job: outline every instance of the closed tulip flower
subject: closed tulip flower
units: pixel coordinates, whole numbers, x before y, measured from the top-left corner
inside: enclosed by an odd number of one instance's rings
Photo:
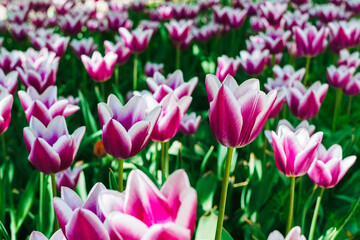
[[[155,72],[163,73],[161,72],[163,72],[164,64],[160,63],[162,64],[147,62],[144,67],[144,71],[147,77],[154,77]]]
[[[21,65],[20,52],[15,50],[14,50],[10,52],[5,49],[6,48],[1,48],[0,55],[0,69],[6,74],[10,73],[12,71],[17,70],[15,69]]]
[[[193,112],[189,114],[185,114],[183,118],[180,126],[179,131],[185,135],[192,135],[196,133],[200,124],[201,116],[196,116],[196,114],[197,113]]]
[[[327,78],[330,86],[334,87],[335,88],[345,88],[345,87],[351,80],[356,69],[353,67],[341,66],[337,68],[333,65],[327,68]]]
[[[287,102],[289,106],[291,113],[296,117],[300,119],[310,119],[314,117],[319,111],[328,89],[328,84],[321,84],[319,80],[312,85],[307,90],[301,82],[297,81],[294,84],[294,86],[286,90],[287,94]]]
[[[115,44],[109,41],[104,41],[105,51],[106,54],[110,52],[112,52],[116,54],[117,56],[116,65],[122,65],[126,63],[130,57],[131,55],[131,50],[125,46],[123,39],[119,38]]]
[[[63,230],[59,230],[55,232],[50,239],[47,238],[43,233],[35,231],[32,232],[29,239],[30,240],[66,240],[66,239],[62,231]]]
[[[273,130],[271,134],[272,138],[272,146],[274,150],[274,154],[275,162],[277,167],[280,172],[287,176],[294,177],[302,176],[306,174],[311,165],[315,159],[317,151],[322,139],[323,133],[321,132],[316,133],[311,136],[305,128],[301,128],[295,132],[292,131],[284,125],[280,125],[276,134]]]
[[[287,3],[274,3],[270,1],[267,1],[263,4],[259,5],[260,11],[262,17],[266,18],[270,25],[274,26],[278,26],[279,25],[282,18],[287,9]]]
[[[61,58],[64,54],[68,46],[70,39],[70,37],[64,37],[58,34],[55,34],[50,37],[50,38],[46,40],[46,48],[48,48],[50,52],[51,51],[56,53],[56,57],[57,56]]]
[[[149,140],[160,113],[161,109],[158,107],[154,108],[150,113],[146,114],[146,103],[144,98],[140,96],[134,96],[123,106],[120,101],[116,96],[111,94],[108,98],[107,104],[103,103],[99,103],[98,108],[99,117],[102,130],[103,130],[102,139],[104,146],[107,152],[114,157],[120,159],[127,159],[136,155],[146,146]]]
[[[311,180],[317,185],[323,188],[331,188],[337,185],[340,180],[341,180],[348,170],[356,161],[356,156],[350,156],[344,159],[343,159],[341,146],[336,144],[331,146],[327,151],[324,146],[321,144],[318,150],[316,159],[309,169],[308,174]]]
[[[251,76],[255,76],[260,75],[263,71],[268,61],[269,55],[269,51],[267,50],[262,51],[258,50],[255,50],[251,53],[248,52],[244,50],[240,52],[240,63],[245,73]]]
[[[350,48],[356,46],[360,43],[360,29],[359,25],[357,21],[351,21],[349,22],[343,21],[339,22],[333,22],[329,23],[330,37],[330,48],[335,52],[339,52],[341,49],[346,48]]]
[[[117,56],[115,53],[111,52],[107,53],[103,58],[101,55],[98,51],[95,51],[90,59],[87,55],[82,55],[81,58],[82,61],[86,70],[94,81],[101,82],[102,82],[106,81],[110,79],[113,73],[115,64],[117,60]]]
[[[349,96],[354,96],[360,93],[360,75],[358,72],[356,75],[351,78],[351,79],[343,89],[342,89],[345,94]]]
[[[222,84],[214,75],[207,75],[206,80],[206,86],[209,103],[210,104],[209,117],[211,129],[217,141],[227,147],[236,148],[243,147],[251,142],[259,135],[271,111],[276,99],[276,91],[271,91],[270,93],[266,94],[260,90],[260,84],[258,79],[250,79],[239,85],[233,77],[229,76],[226,77]]]
[[[349,52],[347,49],[341,49],[339,53],[339,58],[337,62],[338,67],[339,66],[343,65],[349,67],[354,67],[356,70],[360,65],[360,63],[359,52],[355,52],[351,54]]]
[[[93,38],[89,37],[91,38],[83,38],[80,40],[73,39],[70,43],[70,46],[77,57],[80,58],[82,54],[83,55],[90,56],[96,51],[98,47],[95,43]]]
[[[11,111],[13,103],[13,95],[10,94],[5,88],[0,85],[0,135],[4,133],[7,129],[10,123],[11,119]]]
[[[140,53],[145,51],[148,45],[152,35],[153,31],[154,30],[149,29],[147,30],[143,30],[138,28],[134,30],[131,32],[125,28],[121,27],[120,29],[119,27],[119,32],[123,39],[124,39],[125,45],[128,48],[134,53]]]
[[[191,29],[193,22],[189,20],[182,20],[178,21],[172,20],[168,23],[165,23],[165,26],[174,45],[175,46],[177,46],[183,42],[187,39],[189,34],[191,34]]]
[[[286,44],[291,35],[291,31],[285,31],[285,32],[281,29],[277,29],[277,30],[270,28],[269,28],[266,33],[267,34],[261,33],[260,32],[260,36],[264,39],[265,43],[265,48],[269,50],[271,54],[277,54],[283,52],[286,46]]]
[[[67,187],[71,189],[75,189],[78,183],[80,175],[82,171],[81,165],[77,165],[72,169],[69,168],[63,171],[59,172],[55,174],[56,185],[57,191],[60,191],[62,187]]]
[[[224,81],[225,77],[228,75],[235,77],[237,71],[240,65],[240,59],[239,57],[235,58],[231,58],[225,55],[218,57],[217,62],[218,60],[218,65],[216,71],[216,76],[220,81],[220,82]]]
[[[7,75],[2,71],[4,70],[0,69],[0,85],[7,89],[8,92],[13,95],[15,94],[17,88],[18,78],[18,73],[15,71],[13,71],[7,74]]]
[[[299,55],[303,56],[312,57],[316,56],[322,52],[325,48],[327,44],[326,40],[328,35],[328,31],[327,28],[322,28],[319,30],[316,29],[315,26],[309,26],[303,29],[299,27],[295,27],[293,28],[294,36],[293,36]]]
[[[303,235],[301,235],[301,228],[297,226],[295,228],[294,226],[286,236],[286,238],[284,238],[284,237],[280,232],[276,230],[276,231],[271,232],[267,239],[268,240],[306,240],[305,236]]]
[[[31,118],[29,127],[24,128],[24,137],[26,148],[30,154],[29,159],[32,165],[38,170],[46,174],[53,174],[66,169],[70,166],[74,159],[78,150],[81,141],[85,132],[85,127],[80,127],[71,135],[69,135],[64,116],[57,116],[49,123],[47,127],[34,117]]]
[[[191,187],[187,176],[184,170],[178,170],[171,174],[160,190],[155,185],[144,173],[139,170],[133,170],[129,175],[125,192],[121,193],[116,191],[106,190],[100,193],[99,198],[99,207],[106,219],[105,224],[113,240],[129,239],[140,240],[150,239],[155,240],[165,239],[170,240],[190,240],[195,227],[196,217],[197,195],[195,190]]]

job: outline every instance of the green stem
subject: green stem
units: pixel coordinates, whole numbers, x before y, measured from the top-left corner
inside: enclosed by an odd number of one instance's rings
[[[52,191],[53,197],[53,198],[57,197],[56,183],[55,174],[51,174]],[[55,219],[54,232],[58,230],[59,228],[59,226],[58,221],[56,216]]]
[[[122,159],[118,159],[118,165],[119,163],[118,170],[118,188],[119,192],[123,192],[123,166],[124,160]]]
[[[44,219],[44,208],[43,210],[44,202],[44,190],[45,174],[42,172],[40,172],[40,185],[39,202],[39,222],[40,227],[39,231],[42,232],[43,232],[44,228],[43,230],[44,223],[43,221]]]
[[[264,135],[266,134],[263,134],[264,138],[263,151],[263,163],[266,164],[266,153],[267,145],[268,141],[266,136]],[[269,121],[266,121],[264,131],[269,129]]]
[[[6,150],[5,138],[4,134],[5,133],[1,134],[1,138],[2,152],[2,156],[3,162],[6,162],[7,157]]]
[[[295,177],[291,177],[290,195],[290,200],[288,216],[288,221],[286,230],[286,234],[290,231],[292,227],[293,217],[294,200],[295,190]]]
[[[115,85],[118,86],[119,82],[119,68],[120,66],[119,65],[115,65],[114,76],[115,74]]]
[[[168,178],[169,174],[169,152],[168,154],[170,142],[169,141],[165,143],[165,178]]]
[[[177,44],[176,49],[176,70],[180,69],[180,57],[181,53],[180,44]]]
[[[83,70],[83,75],[82,73],[83,77],[82,75],[83,79],[82,84],[83,85],[82,88],[83,94],[86,94],[87,90],[87,72],[84,68]]]
[[[165,143],[163,142],[161,142],[161,168],[162,176],[162,180],[165,179]]]
[[[292,65],[295,69],[295,56],[291,54],[289,56],[289,61],[290,65]]]
[[[334,235],[331,240],[337,239],[336,238],[337,236],[342,230],[348,222],[352,217],[357,210],[358,206],[359,208],[360,202],[360,197],[355,204],[355,205],[348,216],[343,223],[338,229]]]
[[[341,103],[342,95],[342,91],[341,89],[337,89],[336,95],[335,106],[333,119],[332,128],[333,133],[336,129],[336,124],[339,108]]]
[[[138,73],[137,75],[138,71],[137,72],[138,64],[138,54],[134,54],[134,61],[133,76],[133,91],[136,91],[137,89],[137,81]]]
[[[306,58],[306,66],[304,79],[304,83],[305,87],[308,79],[309,72],[309,69],[311,58],[312,57],[308,56]]]
[[[349,96],[348,106],[347,109],[347,113],[348,117],[350,117],[351,109],[351,105],[353,96]]]
[[[100,84],[101,90],[101,95],[104,102],[105,100],[105,82],[101,82]]]
[[[236,40],[236,29],[235,29],[231,31],[231,46],[230,51],[231,51],[229,55],[230,56],[231,56],[235,53],[237,52],[235,48]]]
[[[309,236],[309,239],[307,240],[313,240],[315,229],[316,224],[317,220],[318,213],[320,206],[321,201],[325,188],[321,188],[321,190],[320,194],[317,199],[315,208],[312,220],[311,225]]]
[[[5,140],[4,134],[1,135],[2,149],[2,159],[3,159],[2,163],[4,163],[4,168],[2,172],[0,172],[0,182],[1,190],[0,188],[1,193],[0,212],[0,221],[3,223],[5,223],[5,219],[6,199],[6,188],[8,184],[7,181],[8,172],[7,167],[6,155]]]
[[[276,62],[276,56],[277,55],[273,54],[271,60],[271,68],[273,68],[275,66]]]
[[[224,217],[226,202],[227,192],[229,179],[231,164],[232,157],[234,149],[235,148],[228,148],[225,165],[222,187],[221,195],[219,212],[218,217],[216,231],[215,240],[220,240],[221,238],[222,229]]]

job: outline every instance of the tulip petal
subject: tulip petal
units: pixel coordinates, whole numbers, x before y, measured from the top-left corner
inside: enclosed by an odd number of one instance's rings
[[[47,174],[50,174],[58,172],[60,167],[61,161],[59,156],[54,150],[44,139],[40,138],[36,138],[32,146],[31,153],[30,151],[29,159],[33,166],[38,170]]]
[[[142,239],[143,240],[189,240],[191,239],[190,230],[173,223],[168,223],[166,224],[159,224],[153,225]]]

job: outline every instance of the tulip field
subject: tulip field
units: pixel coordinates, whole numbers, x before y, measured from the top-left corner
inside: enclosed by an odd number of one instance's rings
[[[186,1],[138,0],[0,0],[0,240],[301,240],[355,240],[360,238],[360,141],[360,0],[190,0]]]

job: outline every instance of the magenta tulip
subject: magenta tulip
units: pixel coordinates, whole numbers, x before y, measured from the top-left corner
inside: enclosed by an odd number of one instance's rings
[[[341,49],[346,48],[350,48],[356,46],[360,43],[360,28],[358,24],[358,22],[354,21],[347,22],[343,21],[339,22],[333,22],[329,23],[330,37],[330,48],[335,52],[339,52]]]
[[[260,32],[266,29],[269,25],[268,21],[265,18],[256,16],[252,16],[250,19],[250,23],[252,31],[256,32]]]
[[[349,96],[354,96],[360,93],[360,75],[358,72],[356,75],[351,78],[351,79],[343,89],[342,89],[345,94]]]
[[[295,228],[294,226],[286,236],[286,238],[284,238],[284,237],[280,232],[276,230],[276,231],[271,232],[267,239],[268,240],[306,240],[305,236],[303,235],[301,235],[301,228],[297,226]]]
[[[191,33],[191,29],[193,22],[189,20],[182,20],[178,21],[172,20],[168,23],[165,23],[165,26],[174,45],[175,46],[177,46],[183,42],[185,42]]]
[[[262,4],[259,5],[260,11],[262,17],[266,18],[270,25],[274,26],[278,26],[279,25],[282,18],[287,9],[287,3],[276,3],[269,1],[267,1]]]
[[[125,28],[121,27],[120,29],[119,27],[119,32],[122,38],[124,39],[125,45],[128,48],[134,53],[140,53],[145,51],[148,45],[150,40],[153,33],[152,29],[144,30],[138,28],[134,30],[131,32]]]
[[[244,50],[240,52],[240,63],[245,73],[251,76],[255,76],[260,75],[263,71],[267,63],[269,56],[269,51],[267,50],[262,51],[258,50],[255,50],[251,53],[248,52]]]
[[[185,114],[183,118],[180,126],[179,131],[185,135],[192,135],[196,133],[200,124],[201,116],[196,116],[196,114],[197,113],[193,112],[189,114]]]
[[[20,52],[15,50],[14,50],[10,52],[5,49],[6,48],[1,48],[0,55],[0,69],[6,74],[10,73],[12,71],[17,70],[15,69],[21,65]]]
[[[271,111],[276,99],[276,91],[272,91],[266,95],[264,92],[260,91],[260,84],[258,79],[250,79],[240,85],[239,86],[234,78],[228,75],[222,83],[213,75],[208,74],[206,78],[206,86],[209,104],[210,104],[209,115],[209,119],[212,132],[218,142],[227,147],[234,148],[240,148],[250,143],[259,135]]]
[[[161,72],[163,72],[164,64],[160,63],[162,64],[147,62],[144,67],[144,71],[147,77],[154,77],[155,72],[163,73]]]
[[[331,188],[337,185],[340,180],[341,180],[348,170],[356,161],[356,156],[350,156],[344,159],[343,159],[341,146],[336,144],[331,146],[328,150],[321,144],[318,150],[316,159],[309,169],[308,174],[311,180],[317,185],[323,188]]]
[[[80,165],[76,165],[72,170],[69,168],[63,171],[59,172],[55,174],[56,185],[57,191],[60,191],[62,187],[67,187],[71,189],[75,189],[76,185],[77,186],[82,169]]]
[[[349,67],[354,67],[356,70],[360,65],[360,63],[359,52],[355,52],[351,54],[349,52],[347,49],[341,49],[339,53],[339,58],[337,62],[338,67],[339,66],[343,65]]]
[[[131,20],[130,20],[127,12],[122,12],[120,13],[116,11],[108,11],[106,17],[108,21],[108,27],[110,31],[117,33],[119,28],[121,27],[125,27],[125,28],[130,30],[132,26],[132,24]]]
[[[62,16],[59,16],[59,22],[58,24],[62,32],[66,33],[64,34],[75,36],[81,32],[83,27],[84,26],[87,19],[87,17],[83,14],[76,14],[78,15],[70,14],[66,14]]]
[[[322,28],[318,30],[313,26],[309,26],[303,29],[299,27],[294,27],[293,29],[294,35],[293,37],[297,47],[297,49],[300,55],[303,56],[313,57],[321,53],[325,48],[327,44],[326,38],[327,39],[328,32],[327,28]]]
[[[218,60],[218,65],[216,71],[216,76],[220,81],[220,82],[224,81],[225,77],[228,75],[235,77],[237,71],[240,65],[240,58],[238,57],[234,59],[235,58],[231,58],[225,55],[218,57],[217,62]]]
[[[51,51],[56,53],[56,57],[57,56],[61,58],[64,54],[68,46],[70,39],[70,37],[64,37],[58,34],[53,34],[46,42],[46,48],[48,48],[50,52]]]
[[[305,13],[301,13],[300,11],[296,10],[294,13],[290,12],[286,12],[283,17],[285,21],[285,23],[286,29],[291,30],[296,26],[302,28],[302,29],[305,28],[309,18],[309,14]]]
[[[77,57],[80,58],[82,54],[83,55],[90,56],[98,49],[98,47],[95,43],[93,38],[89,37],[91,38],[83,38],[80,40],[73,39],[70,43],[70,46]]]
[[[281,29],[273,30],[275,29],[269,28],[268,29],[266,33],[267,34],[261,33],[260,32],[260,36],[264,39],[265,43],[265,48],[269,50],[271,54],[277,54],[283,52],[286,46],[286,44],[291,35],[291,31],[285,31],[285,32]]]
[[[13,38],[17,41],[25,41],[27,37],[27,34],[29,30],[29,25],[27,23],[24,23],[20,24],[11,24],[10,27],[10,31]]]
[[[117,56],[115,53],[111,52],[107,53],[103,58],[101,55],[98,51],[95,51],[91,57],[90,59],[87,55],[82,55],[81,58],[82,61],[86,70],[89,74],[92,79],[97,82],[102,82],[106,81],[110,79],[113,73],[115,64],[117,60]]]
[[[115,44],[109,41],[104,41],[105,51],[106,54],[110,52],[112,52],[116,54],[117,56],[116,64],[118,65],[122,65],[126,63],[130,57],[131,55],[131,50],[125,46],[123,39],[119,38]]]
[[[30,154],[29,159],[32,165],[38,170],[46,174],[52,174],[66,169],[70,166],[74,159],[78,150],[81,141],[85,132],[85,127],[80,127],[71,135],[69,135],[64,116],[58,116],[51,120],[47,127],[34,117],[30,118],[30,126],[25,128],[23,132],[26,148]]]
[[[111,94],[108,98],[107,104],[103,103],[98,103],[98,110],[102,131],[103,129],[102,139],[104,146],[107,152],[114,157],[120,159],[127,159],[136,155],[145,148],[149,140],[160,113],[161,109],[158,106],[146,115],[146,103],[144,98],[139,96],[135,96],[132,98],[123,106],[120,101],[116,96]]]
[[[11,120],[11,111],[13,103],[13,95],[10,94],[4,87],[0,85],[0,135],[4,133],[7,130]]]
[[[294,132],[284,125],[280,125],[277,132],[272,131],[271,135],[272,139],[272,146],[274,150],[274,154],[275,162],[277,167],[280,172],[287,176],[294,177],[302,176],[306,174],[311,165],[315,159],[317,151],[322,139],[323,133],[321,132],[316,133],[311,136],[305,128],[301,128],[295,132]]]
[[[55,232],[50,239],[47,238],[43,233],[35,231],[32,232],[29,239],[30,240],[66,240],[66,239],[62,231],[63,230],[59,230]]]
[[[0,69],[0,85],[7,89],[8,92],[13,95],[15,94],[17,88],[18,78],[18,73],[15,71],[11,72],[6,75],[3,71],[4,70]]]
[[[333,65],[327,68],[327,78],[330,86],[334,87],[335,88],[345,88],[346,86],[351,80],[356,70],[354,67],[341,66],[337,68]]]

